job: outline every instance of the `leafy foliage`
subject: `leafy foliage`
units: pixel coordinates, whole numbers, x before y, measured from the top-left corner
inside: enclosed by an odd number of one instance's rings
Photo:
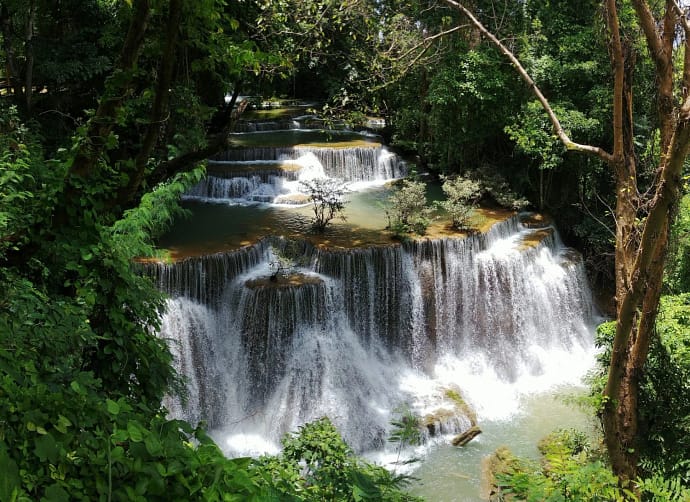
[[[690,488],[690,459],[686,456],[689,449],[690,421],[690,295],[683,295],[662,297],[657,325],[658,336],[652,343],[640,386],[639,415],[641,435],[638,445],[643,475],[652,479],[659,476],[669,481],[677,479],[686,488]],[[597,332],[597,344],[603,348],[599,358],[600,368],[605,368],[610,360],[610,349],[615,330],[615,322],[599,325]],[[593,397],[599,397],[604,384],[603,370],[600,371],[593,381]]]
[[[347,201],[344,198],[348,191],[347,184],[341,180],[333,178],[314,178],[314,179],[302,181],[300,183],[302,191],[307,193],[312,204],[314,216],[312,219],[312,227],[315,232],[320,233],[324,233],[327,227],[334,218],[338,217],[344,221],[346,219],[343,213]]]
[[[409,446],[420,445],[422,440],[420,418],[405,405],[401,409],[396,410],[399,416],[390,421],[392,428],[388,438],[389,442],[397,445],[397,453],[396,464],[400,464],[400,456],[404,447]],[[404,463],[410,463],[418,460],[413,458]]]
[[[499,467],[496,473],[496,489],[501,496],[508,497],[513,496],[520,500],[541,501],[587,500],[592,501],[622,501],[634,499],[634,494],[629,490],[619,486],[618,479],[598,457],[596,451],[590,449],[586,438],[582,433],[572,430],[562,430],[553,433],[540,442],[540,451],[543,456],[542,462],[538,463],[517,458],[506,452],[499,452],[500,462],[493,462]]]
[[[470,179],[459,177],[453,178],[442,178],[444,181],[442,189],[447,198],[438,204],[450,215],[453,227],[460,230],[469,228],[470,216],[476,207],[481,195],[481,187],[479,183]]]
[[[410,178],[405,178],[398,183],[389,198],[386,213],[389,223],[389,227],[398,238],[402,237],[412,232],[423,235],[431,221],[431,215],[434,209],[428,205],[426,194],[426,183]]]
[[[678,215],[671,231],[670,248],[669,256],[667,263],[665,282],[673,293],[690,292],[690,195],[685,195],[681,200]]]
[[[368,500],[399,502],[419,500],[404,493],[400,488],[407,478],[393,475],[384,468],[364,462],[356,457],[341,437],[329,419],[324,417],[301,427],[297,433],[289,434],[283,439],[283,453],[276,457],[265,457],[259,460],[260,468],[269,475],[265,477],[269,485],[273,485],[282,495],[281,500],[288,500],[291,496],[294,500],[315,501],[330,500],[358,502]]]

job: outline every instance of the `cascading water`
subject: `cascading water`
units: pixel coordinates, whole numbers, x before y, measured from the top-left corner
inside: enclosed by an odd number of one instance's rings
[[[286,161],[295,160],[307,154],[313,154],[321,164],[327,176],[348,181],[366,181],[385,180],[399,177],[404,174],[401,161],[383,146],[374,144],[370,146],[345,146],[336,148],[316,146],[261,146],[229,150],[213,158],[214,161],[230,162],[263,161]]]
[[[381,182],[403,176],[406,169],[398,156],[379,145],[372,143],[371,145],[334,148],[311,146],[265,147],[249,147],[230,150],[209,160],[209,175],[184,195],[186,199],[210,202],[239,203],[263,202],[268,203],[304,203],[303,198],[290,198],[300,193],[300,181],[321,177],[338,178],[347,182],[362,183]]]
[[[409,242],[405,244],[336,251],[319,249],[303,244],[299,269],[289,281],[270,282],[273,249],[285,248],[284,240],[270,239],[231,253],[184,260],[178,264],[150,265],[150,272],[172,296],[161,332],[175,350],[178,369],[190,381],[187,405],[171,400],[168,404],[174,414],[195,421],[203,417],[229,455],[252,454],[277,449],[281,435],[308,421],[328,414],[352,447],[361,452],[383,447],[395,409],[406,404],[434,425],[435,433],[459,433],[471,424],[462,413],[436,413],[452,407],[446,398],[447,391],[459,389],[481,418],[502,417],[514,410],[516,397],[526,385],[532,389],[580,378],[591,343],[591,328],[595,315],[581,262],[561,244],[554,229],[529,229],[514,217],[493,226],[489,232],[460,239],[449,238]]]

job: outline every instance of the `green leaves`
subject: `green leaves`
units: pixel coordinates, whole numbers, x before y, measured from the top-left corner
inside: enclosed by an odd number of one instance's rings
[[[120,406],[116,402],[109,399],[107,399],[106,404],[107,410],[109,414],[114,415],[118,415],[120,411]]]
[[[452,178],[443,178],[444,182],[442,186],[442,189],[447,199],[439,204],[450,216],[453,228],[460,230],[468,229],[470,225],[470,218],[480,199],[482,192],[481,185],[476,181],[467,178],[459,177]]]
[[[54,464],[58,459],[58,450],[55,438],[49,433],[45,433],[39,436],[35,441],[35,455],[43,462],[48,461]]]
[[[312,219],[312,229],[318,233],[324,233],[327,227],[334,218],[338,217],[342,220],[346,219],[343,213],[347,201],[344,196],[349,192],[347,183],[341,180],[333,178],[317,178],[300,182],[300,189],[307,194],[311,202],[314,215]]]
[[[18,467],[16,463],[9,455],[3,442],[0,442],[0,472],[3,474],[0,477],[0,501],[9,501],[16,500],[17,496],[19,493],[21,480],[20,480]]]
[[[388,199],[385,211],[389,221],[388,228],[392,230],[396,237],[403,238],[409,233],[414,232],[420,235],[424,235],[430,222],[433,209],[427,202],[426,193],[426,184],[413,178],[406,178],[397,184],[394,191]]]

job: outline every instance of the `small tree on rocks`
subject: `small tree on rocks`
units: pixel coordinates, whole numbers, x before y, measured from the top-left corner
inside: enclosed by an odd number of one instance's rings
[[[345,196],[349,191],[347,183],[341,180],[332,178],[315,178],[313,179],[300,182],[303,191],[308,194],[313,205],[314,216],[312,219],[312,227],[315,232],[320,233],[324,233],[328,225],[334,218],[338,217],[345,222],[346,218],[343,213],[346,203]]]
[[[453,228],[460,230],[468,228],[471,214],[477,206],[479,200],[482,194],[482,189],[479,182],[467,178],[459,177],[442,177],[443,181],[442,190],[448,199],[437,204],[446,211],[451,219]]]
[[[407,233],[414,232],[423,235],[431,221],[431,215],[433,208],[428,205],[426,197],[426,187],[425,183],[411,179],[404,179],[389,198],[386,213],[389,223],[389,228],[399,237]]]

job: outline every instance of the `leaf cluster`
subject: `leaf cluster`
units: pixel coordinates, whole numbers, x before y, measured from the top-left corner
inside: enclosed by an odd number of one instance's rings
[[[413,232],[423,236],[431,221],[433,209],[428,203],[426,195],[426,183],[409,177],[397,183],[395,189],[388,199],[385,211],[388,218],[388,228],[393,231],[394,235],[399,238],[403,238],[408,234]]]
[[[275,457],[264,457],[258,461],[267,478],[268,483],[280,491],[284,500],[319,501],[325,500],[350,501],[357,502],[367,500],[411,502],[419,499],[403,493],[401,487],[407,478],[393,475],[384,468],[363,461],[354,455],[328,418],[324,417],[300,427],[298,432],[286,435],[283,441],[283,453]]]
[[[643,477],[652,479],[659,476],[667,480],[679,479],[683,487],[690,488],[690,457],[688,459],[690,428],[690,295],[662,296],[657,323],[658,336],[653,339],[640,384],[639,407],[639,426],[641,432],[637,446],[640,455]],[[605,369],[609,364],[611,346],[615,332],[615,322],[607,322],[597,328],[597,343],[602,349],[598,359],[599,370],[592,378],[592,398],[595,403],[600,400],[605,380]]]
[[[477,206],[482,193],[482,189],[479,183],[471,179],[460,177],[452,177],[454,178],[442,177],[443,182],[442,189],[447,199],[438,203],[441,208],[445,210],[450,217],[453,228],[460,230],[468,229],[470,225],[470,217]]]
[[[574,430],[562,430],[552,433],[540,442],[541,462],[536,462],[518,458],[507,452],[503,452],[500,463],[493,463],[499,467],[495,473],[497,491],[503,498],[514,497],[519,500],[536,501],[578,501],[583,500],[598,501],[623,501],[635,499],[635,495],[630,489],[620,487],[617,478],[602,460],[596,450],[591,449],[585,434]]]
[[[334,178],[315,178],[313,179],[300,181],[300,190],[307,194],[312,205],[314,215],[312,219],[312,229],[317,233],[324,233],[331,221],[337,217],[344,221],[347,219],[343,213],[347,201],[344,196],[350,191],[345,181]]]

